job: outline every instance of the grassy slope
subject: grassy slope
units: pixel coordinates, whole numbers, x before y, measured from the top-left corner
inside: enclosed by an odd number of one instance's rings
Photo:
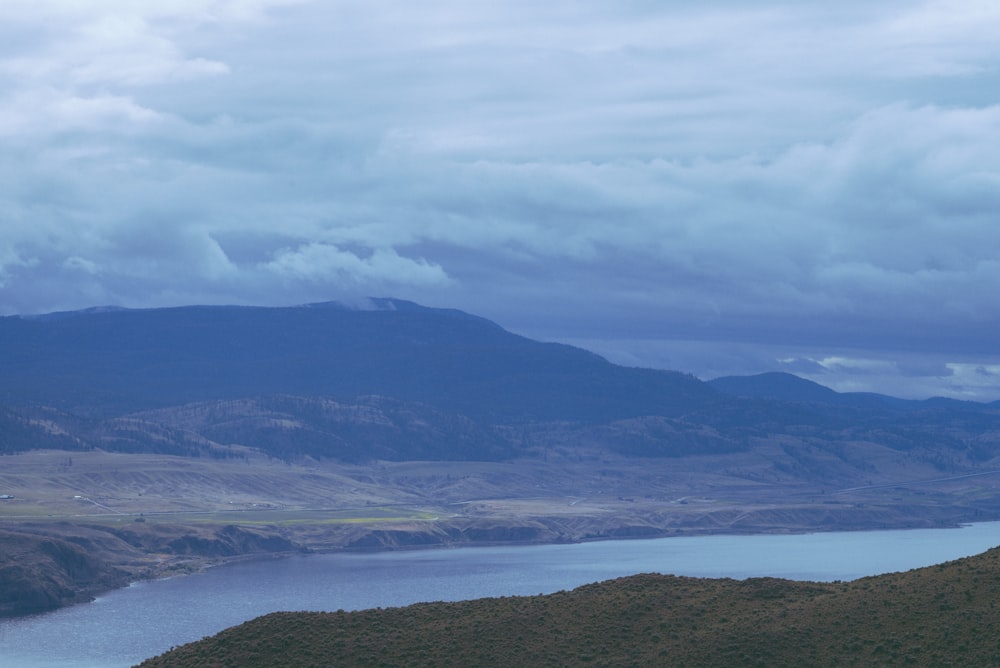
[[[142,663],[143,668],[293,666],[715,666],[872,666],[876,665],[983,666],[1000,664],[1000,641],[994,631],[1000,619],[997,602],[1000,591],[1000,550],[995,549],[978,556],[927,568],[842,583],[806,583],[773,579],[711,580],[655,575],[639,575],[546,596],[501,598],[350,612],[270,614]]]

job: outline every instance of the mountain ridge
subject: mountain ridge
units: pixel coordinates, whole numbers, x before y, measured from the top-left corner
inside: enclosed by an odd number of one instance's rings
[[[874,392],[839,392],[814,381],[786,372],[772,371],[755,374],[722,376],[706,381],[709,385],[723,393],[746,398],[769,399],[799,403],[824,403],[848,406],[890,408],[909,410],[938,407],[996,407],[1000,402],[983,402],[934,396],[923,399],[907,399]]]
[[[563,344],[540,342],[509,332],[492,321],[454,309],[429,308],[407,301],[378,297],[353,306],[330,301],[291,307],[199,306],[152,309],[99,308],[25,319],[16,316],[0,318],[0,432],[0,453],[42,447],[227,457],[232,446],[248,446],[284,460],[304,456],[358,462],[377,459],[492,460],[543,456],[554,448],[635,456],[672,457],[741,452],[779,441],[798,461],[807,442],[833,453],[864,442],[913,453],[947,472],[996,457],[1000,435],[1000,405],[942,400],[913,401],[872,394],[841,393],[790,374],[774,373],[702,381],[681,372],[618,366],[591,352]],[[822,467],[802,461],[801,474],[820,480]],[[216,417],[191,426],[184,416],[192,410]]]
[[[642,369],[694,377],[689,374],[676,370],[663,370],[613,364],[597,353],[572,345],[538,341],[507,331],[499,324],[486,318],[457,309],[425,306],[412,301],[388,297],[369,297],[359,302],[325,301],[282,306],[242,305],[196,305],[146,308],[131,308],[112,305],[98,306],[75,310],[36,314],[20,314],[0,316],[0,334],[4,334],[2,324],[9,319],[46,323],[113,314],[144,314],[193,311],[209,311],[232,312],[245,311],[274,312],[298,310],[329,310],[347,313],[377,312],[421,314],[432,314],[478,324],[487,329],[534,344],[552,346],[570,349],[623,369]],[[754,374],[720,376],[702,382],[725,395],[749,398],[797,402],[836,403],[844,405],[863,406],[882,404],[899,408],[916,408],[932,406],[1000,406],[1000,401],[984,402],[936,396],[920,399],[909,399],[873,392],[840,392],[816,382],[787,372],[770,371]]]
[[[674,372],[619,367],[589,351],[557,343],[542,343],[508,332],[491,321],[454,310],[433,309],[397,300],[386,300],[394,309],[354,310],[326,306],[278,307],[181,307],[163,309],[86,312],[50,319],[0,318],[0,367],[7,371],[0,379],[0,399],[5,403],[53,405],[70,411],[105,415],[205,400],[283,394],[319,395],[337,397],[382,394],[500,420],[568,419],[579,420],[629,417],[646,412],[671,411],[672,403],[693,404],[708,402],[716,393],[692,376]]]

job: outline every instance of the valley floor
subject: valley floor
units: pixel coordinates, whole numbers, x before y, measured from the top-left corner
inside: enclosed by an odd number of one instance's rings
[[[917,462],[908,467],[893,461],[893,480],[873,470],[870,478],[816,483],[803,482],[801,472],[783,477],[757,452],[734,458],[631,459],[600,456],[553,457],[504,462],[378,462],[365,466],[309,461],[287,464],[247,451],[240,457],[219,460],[98,452],[37,451],[0,458],[0,494],[12,497],[0,499],[0,614],[21,614],[72,603],[133,580],[195,570],[222,561],[254,555],[350,549],[376,550],[483,543],[536,543],[715,533],[797,532],[943,526],[1000,518],[1000,495],[994,490],[1000,471],[987,467],[943,472]]]

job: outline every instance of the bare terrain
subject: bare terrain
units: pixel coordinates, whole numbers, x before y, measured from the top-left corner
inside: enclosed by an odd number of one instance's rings
[[[24,522],[117,523],[141,521],[193,524],[230,524],[279,527],[291,531],[297,526],[312,525],[382,527],[403,521],[439,524],[479,521],[574,521],[619,529],[633,523],[662,531],[793,531],[853,528],[851,517],[885,513],[887,525],[969,521],[993,515],[1000,465],[947,474],[917,461],[907,467],[893,460],[891,479],[875,470],[863,485],[809,485],[794,477],[783,478],[760,450],[740,455],[650,459],[604,456],[578,461],[557,458],[503,462],[378,462],[362,466],[333,461],[284,463],[247,450],[246,459],[203,459],[174,456],[91,452],[33,451],[1,458],[0,493],[14,496],[0,503],[0,520],[6,527]],[[922,517],[904,515],[907,508],[920,509]]]

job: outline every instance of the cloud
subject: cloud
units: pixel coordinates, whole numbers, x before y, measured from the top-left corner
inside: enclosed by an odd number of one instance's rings
[[[137,16],[149,19],[174,20],[188,24],[213,23],[228,20],[259,20],[271,8],[300,4],[306,0],[166,0],[156,3],[137,3],[127,0],[5,0],[0,14],[5,20],[21,22],[31,25],[40,22],[47,24],[64,22],[75,23],[94,16],[117,15]]]
[[[990,365],[1000,310],[1000,237],[993,231],[1000,202],[1000,106],[996,101],[999,11],[984,1],[797,4],[789,1],[680,3],[510,2],[483,4],[337,2],[178,0],[156,3],[10,0],[0,8],[0,313],[35,312],[111,303],[136,306],[182,303],[292,303],[379,293],[471,310],[542,338],[601,342],[620,359],[707,373],[784,367],[886,385],[889,378],[954,379],[940,371],[945,363]],[[885,361],[862,377],[857,366],[809,366],[835,359]]]
[[[448,277],[441,267],[430,263],[421,258],[414,259],[402,257],[392,249],[379,248],[364,257],[328,244],[311,243],[295,249],[283,249],[277,252],[273,260],[265,264],[261,268],[280,277],[331,284],[338,287],[349,287],[373,283],[387,285],[399,284],[410,285],[437,284],[448,282]]]
[[[185,57],[176,44],[154,31],[147,21],[133,15],[113,15],[103,17],[80,28],[77,33],[78,39],[75,43],[60,45],[62,52],[49,55],[64,63],[78,62],[62,74],[73,86],[114,85],[145,85],[166,81],[195,79],[229,73],[229,68],[223,63],[196,57]]]
[[[885,32],[890,48],[911,54],[906,63],[898,63],[901,72],[915,76],[935,75],[939,76],[960,75],[981,72],[984,66],[981,61],[983,52],[996,56],[998,52],[997,45],[992,37],[1000,27],[1000,9],[993,3],[982,0],[975,0],[957,3],[934,0],[915,4],[914,8],[903,12],[887,23]]]
[[[13,35],[14,54],[1,49],[0,78],[8,83],[8,95],[0,100],[0,119],[5,132],[15,137],[26,129],[50,134],[79,129],[110,130],[109,124],[136,124],[163,116],[160,112],[135,102],[134,96],[121,92],[134,87],[181,83],[229,74],[229,66],[224,62],[185,53],[181,33],[201,25],[260,19],[270,7],[296,3],[278,0],[243,1],[189,0],[180,2],[138,3],[105,0],[95,3],[52,0],[33,2],[12,0],[0,8],[0,17],[7,25],[0,36]],[[27,32],[31,41],[16,38],[17,32]]]
[[[1000,380],[1000,364],[956,363],[948,363],[952,379],[949,395],[972,400],[977,400],[985,396],[996,396],[996,389]]]
[[[106,132],[112,135],[158,121],[163,117],[154,110],[141,106],[129,97],[104,94],[84,97],[64,93],[50,89],[39,89],[10,96],[0,110],[0,137],[8,140],[12,144],[24,146],[42,136],[83,131],[95,131]]]

